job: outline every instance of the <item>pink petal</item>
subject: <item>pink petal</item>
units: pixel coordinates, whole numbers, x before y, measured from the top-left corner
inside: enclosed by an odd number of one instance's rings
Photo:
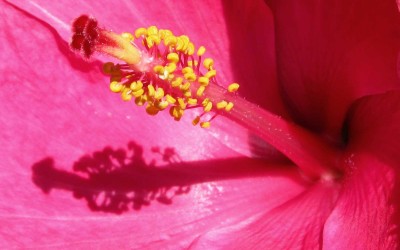
[[[348,172],[343,185],[343,189],[335,209],[325,225],[324,234],[324,246],[328,249],[398,249],[399,204],[400,189],[398,185],[400,158],[398,151],[400,147],[400,129],[400,91],[387,92],[389,93],[364,98],[358,102],[349,115],[349,144],[345,158],[345,162]]]
[[[1,54],[1,58],[5,63],[3,70],[3,83],[8,83],[1,93],[2,113],[0,118],[4,127],[2,131],[5,135],[9,144],[8,150],[13,151],[15,147],[27,153],[39,152],[46,155],[56,155],[66,160],[76,157],[87,151],[92,151],[106,145],[118,144],[123,145],[132,139],[149,149],[154,146],[172,146],[182,154],[183,160],[193,160],[232,155],[229,150],[222,145],[216,148],[213,142],[220,144],[204,130],[196,129],[196,133],[181,133],[175,137],[176,131],[194,130],[189,116],[183,121],[178,123],[172,120],[167,113],[156,117],[150,117],[140,108],[130,103],[123,103],[118,96],[112,94],[108,89],[107,79],[100,73],[101,64],[97,61],[87,63],[70,51],[66,42],[62,41],[55,31],[45,23],[39,21],[5,4],[1,26],[5,34],[3,44],[5,48],[10,48]],[[35,145],[24,143],[25,140],[35,141]],[[187,143],[193,143],[196,147],[187,147]],[[65,152],[74,153],[66,157]],[[42,138],[38,142],[35,138]]]
[[[262,0],[245,1],[215,1],[211,0],[199,2],[195,1],[185,1],[180,4],[168,1],[157,1],[156,5],[150,5],[144,1],[107,2],[99,1],[83,5],[81,1],[65,1],[51,2],[38,0],[29,2],[17,0],[12,3],[43,20],[51,24],[65,40],[69,40],[70,34],[68,27],[72,20],[83,13],[90,14],[97,18],[100,23],[117,32],[132,31],[142,26],[156,25],[159,27],[171,29],[176,33],[187,34],[194,41],[197,46],[204,45],[207,49],[207,56],[214,58],[220,84],[225,85],[235,82],[241,82],[241,94],[248,99],[282,115],[286,113],[278,93],[278,87],[276,79],[276,75],[273,22],[271,12]]]
[[[189,245],[194,238],[215,226],[229,225],[266,209],[270,209],[303,192],[305,187],[294,170],[286,167],[278,170],[266,170],[271,164],[244,158],[221,143],[203,130],[193,129],[189,118],[177,124],[165,114],[154,117],[146,116],[142,109],[120,101],[119,97],[109,93],[104,78],[100,73],[98,61],[83,62],[70,51],[67,44],[50,25],[8,4],[0,1],[0,18],[2,53],[2,82],[0,118],[0,139],[4,144],[0,154],[1,164],[0,239],[0,248],[43,248],[50,247],[76,249],[86,249],[90,247],[111,249],[167,246],[174,249]],[[113,213],[121,213],[113,202],[104,198],[115,196],[116,201],[129,199],[136,193],[150,198],[152,192],[156,195],[149,205],[136,212],[130,202],[128,211],[117,216]],[[231,130],[233,135],[247,131]],[[80,163],[86,163],[88,168],[78,167]],[[191,186],[188,194],[184,192],[186,186]],[[98,208],[88,201],[95,200]],[[252,203],[246,211],[241,208]],[[130,175],[135,182],[130,183]]]
[[[99,197],[98,206],[91,205],[91,208],[100,212],[91,211],[83,199],[74,199],[71,192],[74,187],[84,194],[91,193],[104,195],[110,188],[108,181],[102,187],[93,181],[90,189],[82,189],[82,186],[71,186],[66,175],[64,179],[58,175],[63,175],[57,163],[53,172],[49,171],[49,176],[42,175],[44,180],[58,187],[47,196],[30,184],[30,178],[19,168],[2,180],[3,186],[2,190],[1,215],[0,245],[3,250],[11,247],[28,248],[41,248],[54,246],[65,249],[82,249],[93,248],[104,249],[127,248],[131,249],[144,247],[154,249],[158,247],[174,249],[187,247],[193,240],[213,227],[235,224],[255,214],[259,214],[286,201],[305,189],[293,179],[297,173],[283,170],[266,172],[261,167],[252,167],[253,163],[237,159],[224,162],[209,162],[181,165],[187,169],[186,179],[181,179],[179,174],[176,176],[179,182],[191,183],[189,192],[178,195],[173,193],[179,190],[179,184],[170,188],[165,197],[161,196],[162,189],[156,192],[157,198],[148,205],[144,205],[136,211],[129,207],[128,211],[119,215],[113,214],[119,210],[109,210],[106,205],[102,205],[103,199]],[[121,199],[123,205],[132,205],[122,199],[131,193],[141,194],[140,184],[133,182],[126,188],[127,182],[119,183],[114,190],[118,194],[107,202],[113,204]],[[240,169],[233,167],[234,162],[240,162],[245,167]],[[218,174],[212,169],[208,165],[218,168]],[[144,181],[151,181],[151,177],[145,177]],[[229,178],[225,181],[213,181],[219,179]],[[282,190],[288,190],[282,196]],[[248,177],[242,177],[245,172]],[[203,184],[196,184],[199,180]],[[171,175],[168,177],[171,184]]]
[[[266,210],[260,214],[256,214],[239,224],[226,227],[217,228],[200,237],[192,246],[199,249],[247,249],[256,245],[258,249],[317,249],[321,248],[322,237],[321,232],[325,221],[333,207],[337,196],[336,185],[332,183],[318,183],[303,193],[281,205],[271,210]]]
[[[94,3],[90,5],[84,5],[80,2],[70,1],[53,3],[36,1],[14,1],[18,6],[55,27],[62,38],[69,39],[71,33],[66,28],[73,19],[82,13],[89,13],[97,17],[100,23],[118,32],[131,31],[142,25],[146,26],[155,24],[161,27],[168,27],[177,32],[186,33],[198,44],[206,45],[208,56],[214,57],[218,70],[218,76],[220,84],[226,84],[236,81],[241,83],[240,93],[245,96],[247,100],[251,100],[281,115],[286,115],[277,87],[275,66],[273,29],[271,14],[263,1],[257,0],[254,1],[240,1],[219,3],[214,1],[203,1],[200,9],[197,3],[187,2],[183,5],[172,4],[168,1],[161,1],[151,8],[143,1],[126,5],[123,3],[108,5],[108,3]],[[252,155],[254,150],[253,146],[245,143],[232,147],[232,142],[244,139],[252,144],[253,139],[248,137],[247,132],[235,126],[221,136],[217,136],[218,140],[241,154]],[[195,15],[188,13],[187,9],[195,9]],[[212,129],[213,135],[219,134],[220,130]],[[99,76],[98,83],[107,81]],[[121,105],[116,98],[111,102]],[[253,37],[258,37],[258,41],[264,41],[255,43]],[[242,17],[238,23],[237,16]],[[115,12],[109,12],[111,8]],[[207,141],[206,137],[200,137]],[[59,8],[62,4],[63,8]]]
[[[400,17],[395,1],[387,0],[364,1],[360,0],[346,1],[309,1],[305,2],[292,1],[269,1],[275,16],[275,23],[279,82],[282,88],[283,95],[297,121],[307,127],[335,138],[339,135],[346,111],[352,102],[359,97],[370,94],[378,93],[400,87],[397,71],[397,60],[400,43]]]

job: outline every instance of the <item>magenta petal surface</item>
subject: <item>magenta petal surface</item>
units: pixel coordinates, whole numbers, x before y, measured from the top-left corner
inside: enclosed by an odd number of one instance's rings
[[[275,34],[273,17],[271,11],[263,1],[255,0],[250,1],[246,0],[240,0],[238,1],[223,1],[224,5],[224,14],[230,42],[228,51],[231,56],[231,65],[235,81],[240,83],[240,94],[249,100],[277,114],[282,115],[289,119],[281,97],[279,91],[280,91],[277,80],[275,49]]]
[[[170,249],[185,248],[197,237],[216,225],[229,225],[283,203],[305,190],[304,184],[298,180],[297,171],[285,166],[278,170],[266,170],[273,165],[245,158],[202,130],[196,130],[195,134],[189,119],[176,124],[167,114],[156,118],[147,116],[143,110],[121,101],[119,97],[109,93],[104,77],[99,73],[101,65],[98,61],[85,62],[71,53],[62,33],[63,19],[68,14],[75,16],[70,5],[58,9],[60,16],[33,2],[21,2],[27,9],[35,7],[42,15],[39,19],[4,2],[0,2],[0,19],[2,51],[0,55],[2,76],[0,96],[0,139],[4,144],[1,153],[0,249],[21,248],[106,249],[137,248]],[[249,209],[243,212],[243,206],[253,204]],[[141,206],[135,207],[138,199],[142,199]],[[233,134],[242,133],[236,129]]]
[[[319,183],[290,200],[270,210],[266,210],[260,214],[256,214],[239,224],[228,227],[218,228],[201,236],[192,246],[195,249],[245,249],[251,246],[257,246],[257,249],[317,249],[321,248],[322,239],[321,230],[322,232],[324,222],[331,212],[335,200],[337,196],[336,185],[332,183]]]
[[[388,0],[382,1],[378,0],[370,1],[355,0],[349,1],[312,1],[302,2],[294,1],[269,1],[275,17],[276,45],[278,68],[278,77],[283,95],[297,122],[318,132],[334,137],[339,135],[346,111],[354,100],[365,95],[383,92],[390,89],[399,88],[399,81],[397,71],[397,61],[400,43],[400,17],[395,1]]]
[[[336,207],[327,221],[324,230],[324,245],[326,249],[348,249],[349,245],[353,249],[398,249],[399,202],[400,187],[398,183],[400,160],[398,152],[400,145],[398,138],[400,137],[400,92],[394,91],[383,94],[364,98],[355,105],[349,115],[349,146],[344,160],[347,170],[347,176],[344,180],[343,188]]]

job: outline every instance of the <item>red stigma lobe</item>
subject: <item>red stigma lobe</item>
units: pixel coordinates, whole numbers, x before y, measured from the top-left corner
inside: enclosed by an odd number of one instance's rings
[[[74,20],[72,26],[72,30],[73,34],[72,39],[70,45],[73,50],[82,54],[85,58],[89,58],[95,51],[95,47],[98,42],[99,38],[100,31],[97,21],[93,18],[86,15],[83,15]]]

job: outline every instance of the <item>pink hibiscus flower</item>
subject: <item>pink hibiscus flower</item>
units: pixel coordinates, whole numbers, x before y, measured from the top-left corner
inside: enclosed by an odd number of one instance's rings
[[[84,249],[91,248],[181,248],[208,249],[212,248],[309,249],[395,249],[398,245],[398,187],[400,104],[399,82],[396,69],[399,41],[399,14],[395,1],[311,1],[301,4],[296,1],[248,1],[216,1],[173,3],[161,0],[155,5],[140,3],[93,3],[89,5],[73,1],[50,3],[17,1],[12,4],[1,2],[2,64],[3,79],[0,140],[4,142],[2,153],[2,182],[0,249],[15,247]],[[231,116],[216,118],[210,130],[193,127],[189,115],[177,123],[166,114],[150,117],[139,107],[120,101],[118,96],[110,94],[102,73],[100,60],[84,61],[69,50],[70,21],[84,12],[98,17],[99,22],[118,32],[131,31],[141,26],[155,25],[172,29],[178,34],[188,34],[196,45],[204,44],[220,73],[217,77],[221,83],[241,82],[240,95],[263,108],[237,97]],[[233,123],[230,119],[243,123],[250,131]],[[268,140],[268,145],[257,138]]]

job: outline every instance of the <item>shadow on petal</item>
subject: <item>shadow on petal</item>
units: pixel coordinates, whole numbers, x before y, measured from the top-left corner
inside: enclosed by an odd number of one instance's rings
[[[52,189],[58,189],[70,191],[75,198],[86,200],[88,207],[93,211],[100,211],[119,214],[131,210],[139,210],[155,202],[167,205],[172,204],[174,197],[189,193],[192,185],[199,183],[248,177],[285,175],[286,170],[293,172],[289,164],[271,164],[248,158],[241,158],[195,162],[182,162],[173,148],[161,149],[157,147],[152,148],[153,154],[160,154],[165,166],[161,167],[155,165],[155,160],[147,164],[143,156],[143,148],[131,140],[125,149],[115,149],[108,146],[101,150],[81,157],[72,166],[73,172],[63,170],[57,167],[53,158],[47,157],[32,165],[32,180],[44,193],[49,194]],[[286,176],[300,182],[297,175]]]

